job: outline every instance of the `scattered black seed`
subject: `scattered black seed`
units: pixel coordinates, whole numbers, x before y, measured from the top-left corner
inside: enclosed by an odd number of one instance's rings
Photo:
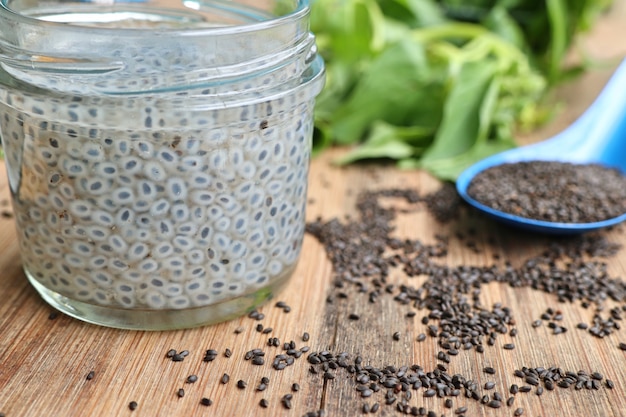
[[[261,399],[259,403],[259,405],[263,408],[268,408],[269,404],[269,402],[265,399]]]
[[[230,376],[226,373],[225,372],[221,378],[220,382],[223,384],[227,384],[229,382],[230,378]]]
[[[474,177],[467,190],[469,195],[489,207],[526,218],[567,223],[586,223],[604,220],[618,216],[626,212],[626,178],[619,171],[596,164],[575,164],[546,161],[530,161],[498,165],[482,171]]]
[[[450,363],[450,357],[445,352],[441,351],[439,351],[437,355],[437,359],[442,361],[446,363]]]
[[[487,403],[488,407],[493,408],[500,408],[502,405],[501,401],[496,400],[492,400]]]
[[[524,413],[524,409],[522,408],[517,408],[514,412],[514,416],[518,417],[523,415]]]
[[[243,332],[244,330],[244,328],[242,327],[237,327],[234,331],[235,334],[239,334]]]
[[[284,408],[289,409],[293,408],[292,407],[292,403],[291,402],[292,398],[292,394],[286,394],[281,398],[281,402]]]
[[[467,407],[463,406],[458,408],[453,412],[457,415],[460,415],[466,413],[468,409]]]
[[[291,390],[294,392],[298,392],[300,389],[300,385],[297,383],[293,383],[291,387]]]
[[[248,315],[249,318],[257,320],[261,320],[263,319],[258,317],[263,316],[262,314],[258,312],[259,311],[255,309],[251,311],[250,311]]]
[[[496,385],[495,382],[486,382],[484,385],[484,389],[489,390],[493,389],[495,386]]]
[[[449,398],[444,401],[444,407],[447,408],[452,408],[453,406],[453,401]]]
[[[227,348],[226,348],[224,352],[224,357],[229,358],[232,356],[232,352],[231,349]]]
[[[401,337],[401,336],[400,332],[395,332],[393,335],[393,340],[395,341],[399,341]]]
[[[203,397],[200,402],[202,406],[209,406],[213,403],[211,399],[204,397]]]
[[[373,394],[373,390],[372,390],[368,388],[361,391],[361,397],[365,398],[369,397]]]
[[[95,376],[95,371],[91,370],[86,376],[86,380],[92,380]]]
[[[370,408],[368,404],[366,403],[364,403],[362,407],[362,413],[365,414],[369,414],[370,412]]]
[[[360,316],[358,314],[352,313],[350,315],[349,313],[348,319],[352,320],[356,320],[355,321],[360,319]]]
[[[511,350],[515,349],[515,345],[512,343],[506,343],[508,344],[504,344],[503,347],[506,350]]]
[[[512,394],[517,394],[519,392],[519,388],[517,384],[512,384],[510,387],[509,392]]]
[[[217,358],[218,354],[217,350],[213,349],[209,349],[207,350],[206,351],[203,360],[205,362],[210,362]]]
[[[171,349],[166,353],[166,357],[171,358],[175,355],[176,355],[177,351],[173,349]]]
[[[607,388],[609,389],[613,389],[615,386],[614,382],[611,380],[610,379],[606,379],[605,383]]]
[[[424,201],[429,211],[438,222],[445,224],[457,217],[462,201],[458,193],[452,183],[444,183],[438,190],[424,197]]]
[[[416,341],[417,340],[419,342],[423,342],[426,338],[426,334],[422,333],[420,333],[417,337]]]
[[[177,396],[180,398],[184,397],[185,393],[184,389],[183,388],[179,388],[177,392]]]
[[[348,286],[376,297],[391,296],[395,302],[425,311],[422,320],[427,332],[415,340],[424,341],[427,335],[436,339],[441,350],[447,359],[456,352],[469,349],[482,353],[487,345],[495,345],[499,335],[517,336],[515,319],[509,308],[498,303],[486,308],[479,303],[481,286],[492,282],[507,283],[516,288],[527,287],[553,294],[559,302],[579,302],[597,306],[607,299],[622,301],[626,288],[620,280],[608,277],[604,263],[587,257],[614,255],[618,247],[600,236],[588,234],[572,240],[552,242],[539,256],[528,259],[518,268],[507,264],[503,267],[448,266],[437,263],[437,259],[447,254],[447,238],[439,236],[435,244],[427,245],[415,240],[401,240],[392,236],[393,220],[398,210],[381,206],[378,202],[379,197],[405,198],[411,205],[421,199],[412,191],[395,189],[363,193],[356,199],[360,217],[343,223],[336,219],[323,224],[320,220],[307,224],[307,232],[318,238],[326,250],[335,272],[335,292],[328,297],[331,301],[340,298],[353,298]],[[412,413],[406,393],[420,388],[439,397],[463,396],[481,401],[480,387],[470,380],[449,375],[441,362],[433,372],[411,367],[404,371],[392,366],[377,368],[348,360],[346,353],[312,352],[307,358],[310,372],[316,374],[335,373],[335,369],[345,369],[363,388],[377,392],[369,385],[373,383],[385,392],[385,404],[393,404],[402,413]],[[408,284],[395,285],[385,284],[390,269],[400,267],[410,276],[429,276],[419,288]],[[597,337],[609,334],[618,319],[598,315],[594,323],[598,329],[588,332]],[[557,332],[567,331],[555,322],[562,320],[562,313],[552,308],[544,317]],[[549,389],[549,384],[566,378],[547,379],[542,370],[532,376]],[[529,384],[521,388],[511,386],[511,393],[530,392],[534,387]],[[495,400],[504,405],[503,397],[494,395],[485,399],[485,405]],[[522,380],[528,375],[519,370]],[[536,321],[538,327],[544,319]]]
[[[242,380],[238,380],[237,383],[237,388],[241,389],[245,389],[247,385],[247,383],[246,382]]]
[[[543,394],[544,390],[544,388],[540,386],[538,386],[536,391],[536,395],[541,396]]]
[[[492,367],[486,367],[482,369],[486,374],[490,374],[491,375],[496,374],[496,370]]]
[[[513,404],[515,400],[515,398],[516,397],[512,396],[507,399],[506,404],[509,407],[511,407]]]
[[[55,311],[53,311],[49,313],[48,318],[50,320],[55,320],[59,315],[59,313]]]
[[[531,385],[536,386],[539,384],[539,380],[534,376],[530,375],[527,375],[525,378],[525,382]]]
[[[196,375],[192,374],[193,375],[189,375],[186,380],[189,383],[193,383],[197,382],[198,378]]]
[[[581,322],[582,323],[578,323],[576,327],[579,329],[586,330],[587,330],[589,326],[588,325],[587,323]]]
[[[536,320],[532,322],[532,327],[538,327],[542,325],[542,320]]]
[[[626,343],[622,342],[620,342],[618,346],[619,349],[625,351],[626,351]]]
[[[131,401],[128,406],[130,407],[128,408],[132,411],[136,409],[137,409],[138,405],[139,404],[135,401]]]
[[[307,342],[310,340],[310,336],[308,332],[304,332],[302,336],[302,341]]]

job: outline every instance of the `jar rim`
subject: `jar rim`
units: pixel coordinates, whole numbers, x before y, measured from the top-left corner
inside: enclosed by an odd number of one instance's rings
[[[224,36],[261,31],[291,23],[308,15],[310,4],[309,0],[294,0],[294,8],[282,15],[276,16],[266,13],[267,19],[261,19],[254,21],[222,26],[202,27],[173,28],[163,27],[146,29],[142,28],[100,27],[99,26],[69,25],[65,22],[52,21],[26,15],[12,9],[7,4],[8,0],[0,0],[0,19],[7,19],[13,22],[17,27],[24,26],[38,26],[61,31],[71,34],[81,35],[97,33],[101,35],[109,33],[127,37],[143,36],[148,32],[151,37],[168,36],[195,37]],[[186,5],[200,2],[183,0],[181,4]],[[250,6],[245,6],[246,10],[241,10],[242,14],[249,11]],[[132,8],[133,3],[128,2],[123,5]],[[263,11],[259,9],[259,16]],[[217,3],[226,3],[218,0]],[[245,15],[250,17],[249,12]],[[229,2],[232,8],[233,3]],[[233,14],[237,14],[236,10]]]

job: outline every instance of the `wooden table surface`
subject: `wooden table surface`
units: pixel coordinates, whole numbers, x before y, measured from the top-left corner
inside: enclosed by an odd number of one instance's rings
[[[349,287],[342,298],[334,284],[334,273],[323,246],[311,235],[306,234],[302,258],[291,281],[279,296],[258,310],[266,316],[261,321],[246,317],[213,326],[182,331],[140,332],[101,328],[64,316],[51,317],[52,309],[37,294],[22,274],[15,230],[8,203],[9,194],[5,170],[0,166],[0,314],[0,412],[7,417],[82,416],[297,416],[323,409],[327,416],[361,415],[363,404],[381,403],[376,415],[399,415],[396,404],[385,405],[385,389],[362,399],[352,375],[342,368],[332,371],[336,379],[325,381],[322,373],[312,373],[306,355],[314,351],[347,352],[351,361],[360,354],[364,364],[376,367],[421,365],[426,371],[436,369],[440,348],[433,336],[420,343],[415,338],[428,329],[420,319],[429,312],[393,301],[398,292],[382,293],[376,303],[368,303],[368,295]],[[618,349],[619,342],[626,342],[626,328],[601,339],[575,327],[580,322],[591,323],[596,306],[584,309],[579,303],[559,303],[555,294],[496,283],[482,285],[481,303],[489,308],[496,302],[510,308],[518,335],[501,335],[482,353],[467,349],[450,358],[447,372],[461,374],[476,381],[480,395],[498,392],[507,400],[510,384],[525,385],[513,372],[523,367],[558,367],[571,371],[599,372],[614,382],[614,389],[607,388],[603,379],[599,390],[554,389],[538,396],[535,391],[516,394],[513,406],[493,409],[462,395],[453,399],[453,408],[446,408],[442,398],[424,398],[424,389],[414,390],[407,404],[451,417],[458,407],[467,406],[467,416],[512,416],[516,408],[523,407],[525,416],[626,416],[626,352]],[[549,239],[504,229],[466,210],[457,220],[443,224],[436,222],[421,202],[395,219],[395,235],[432,244],[438,235],[449,236],[447,255],[436,261],[441,264],[481,266],[509,262],[515,267],[549,247]],[[416,190],[423,195],[439,188],[440,184],[425,173],[371,165],[337,168],[330,162],[344,151],[335,149],[312,161],[307,219],[350,221],[344,216],[358,217],[354,203],[362,191],[397,187]],[[615,8],[583,42],[594,57],[611,61],[558,91],[558,98],[566,107],[555,121],[524,140],[534,141],[557,131],[574,119],[590,103],[626,52],[625,1],[618,1]],[[283,352],[282,343],[293,341],[298,349],[306,345],[311,349],[282,371],[272,368],[272,359]],[[560,310],[564,318],[557,323],[570,331],[556,335],[545,323],[536,328],[531,325],[549,306]],[[609,276],[623,280],[626,275],[626,248],[621,248],[614,256],[604,259]],[[626,245],[626,230],[622,226],[599,234],[610,242]],[[246,352],[257,347],[266,352],[266,363],[258,367],[243,359]],[[388,283],[418,285],[416,279],[394,271]],[[165,357],[169,349],[189,350],[185,360],[177,363]],[[207,349],[216,349],[219,354],[212,362],[202,361]],[[263,376],[270,380],[266,391],[255,390]],[[605,313],[626,301],[604,303]],[[281,340],[279,348],[266,345],[271,336]],[[281,300],[292,308],[288,313],[273,304]],[[273,329],[268,335],[256,331],[257,324]],[[291,410],[280,399],[291,392]],[[484,382],[496,382],[493,390],[482,389]],[[487,365],[496,369],[495,376],[482,371]],[[229,384],[219,382],[224,373],[231,375]],[[197,383],[186,383],[187,376],[197,374]],[[212,399],[212,406],[201,405],[201,398]],[[505,343],[515,343],[515,350],[502,349]],[[238,379],[248,383],[245,389],[237,388]],[[266,409],[259,407],[261,398],[269,401]],[[131,401],[138,402],[135,411],[128,409]],[[301,339],[304,332],[311,334],[307,343]],[[349,320],[350,313],[359,314],[359,320]],[[292,393],[292,383],[298,383],[300,390]],[[416,311],[415,317],[405,317],[409,311]],[[230,358],[224,355],[226,348],[232,351]],[[385,204],[396,204],[395,199],[387,199]],[[177,394],[183,388],[184,398]]]

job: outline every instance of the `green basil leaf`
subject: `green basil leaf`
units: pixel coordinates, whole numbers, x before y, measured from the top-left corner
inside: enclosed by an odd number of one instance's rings
[[[427,168],[430,162],[455,156],[467,152],[476,143],[479,133],[481,108],[486,94],[497,68],[495,63],[488,61],[470,62],[463,65],[445,104],[443,119],[435,137],[434,144],[423,154],[423,162]]]
[[[440,73],[431,66],[421,45],[409,40],[404,40],[388,47],[371,63],[344,104],[335,111],[333,117],[333,136],[338,143],[347,144],[361,141],[374,121],[382,120],[395,125],[416,125],[408,122],[417,117],[425,119],[427,113],[432,125],[437,125],[441,97],[431,90],[441,91],[441,87],[435,87]]]

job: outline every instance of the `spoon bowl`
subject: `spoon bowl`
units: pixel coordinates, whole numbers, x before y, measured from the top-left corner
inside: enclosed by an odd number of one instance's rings
[[[616,217],[600,221],[587,223],[562,223],[531,219],[496,210],[481,203],[469,196],[467,192],[470,183],[477,174],[484,170],[497,165],[530,161],[543,161],[564,162],[578,164],[597,164],[617,169],[626,175],[626,58],[620,65],[594,102],[578,119],[567,128],[551,138],[538,143],[509,150],[493,155],[478,162],[463,171],[456,181],[457,190],[463,199],[471,205],[494,219],[509,225],[535,232],[550,234],[578,234],[614,225],[626,220],[626,213]]]

